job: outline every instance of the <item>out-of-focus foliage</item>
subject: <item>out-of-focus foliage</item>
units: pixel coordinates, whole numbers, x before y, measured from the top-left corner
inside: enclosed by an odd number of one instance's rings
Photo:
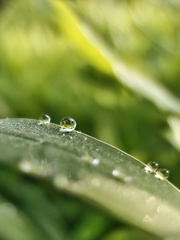
[[[179,171],[180,167],[180,139],[179,135],[180,125],[180,83],[179,79],[180,73],[180,5],[178,0],[132,0],[94,0],[58,1],[52,0],[36,1],[13,0],[11,1],[0,1],[0,117],[19,117],[38,118],[40,114],[45,113],[50,115],[53,122],[58,123],[63,116],[73,116],[77,121],[78,129],[118,147],[145,162],[152,160],[158,162],[161,166],[169,169],[171,173],[170,179],[176,186],[180,187]]]

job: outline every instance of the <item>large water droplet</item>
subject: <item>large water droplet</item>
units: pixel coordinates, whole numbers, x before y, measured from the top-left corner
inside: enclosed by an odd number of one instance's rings
[[[50,123],[51,119],[49,115],[41,115],[39,118],[39,124],[46,124]]]
[[[150,161],[152,162],[148,162],[145,168],[145,172],[148,172],[146,173],[151,172],[155,172],[157,170],[159,165],[157,164],[159,163],[154,162]]]
[[[169,176],[169,170],[165,169],[160,169],[156,172],[155,177],[161,180],[164,180],[168,178]]]
[[[60,123],[60,131],[63,132],[69,132],[73,131],[76,127],[76,122],[73,118],[67,117],[66,117],[62,119]]]

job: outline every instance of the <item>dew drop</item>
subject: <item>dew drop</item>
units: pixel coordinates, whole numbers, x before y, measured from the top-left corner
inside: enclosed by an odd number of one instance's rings
[[[115,177],[119,177],[120,173],[118,170],[114,169],[112,172],[112,175]]]
[[[159,164],[158,166],[158,163],[154,162],[150,161],[152,162],[148,162],[145,168],[145,172],[147,173],[151,172],[155,172],[158,168]]]
[[[51,120],[50,116],[48,115],[41,115],[39,118],[39,124],[49,124]]]
[[[96,166],[99,165],[100,161],[101,160],[94,158],[96,159],[94,159],[91,161],[92,165]]]
[[[26,160],[22,161],[21,161],[19,165],[19,168],[24,172],[30,172],[32,170],[32,166],[30,162]]]
[[[63,118],[60,122],[60,131],[63,132],[69,132],[73,131],[76,127],[76,122],[73,118],[67,117]]]
[[[169,170],[165,169],[160,169],[156,172],[155,176],[157,179],[164,180],[168,178],[169,176]]]

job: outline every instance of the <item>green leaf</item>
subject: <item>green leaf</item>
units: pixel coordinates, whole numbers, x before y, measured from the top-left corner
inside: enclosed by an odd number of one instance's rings
[[[108,212],[113,216],[158,237],[165,238],[170,236],[174,239],[180,237],[180,211],[179,190],[166,180],[160,180],[156,178],[154,174],[145,172],[143,163],[124,152],[78,131],[74,131],[67,133],[60,132],[59,125],[53,124],[43,124],[36,120],[24,119],[2,119],[0,122],[0,137],[1,165],[7,168],[13,168],[20,172],[33,178],[37,178],[50,184],[59,191],[68,193],[77,197]],[[12,181],[12,186],[16,178],[9,178],[9,182],[2,179],[4,178],[1,172],[0,190],[6,193],[5,188],[9,189]],[[46,218],[41,216],[42,212],[34,210],[33,216],[38,216],[40,223],[46,221]],[[31,193],[31,189],[27,186],[23,186],[26,194],[26,202]],[[37,187],[36,193],[43,198],[39,203],[46,201],[39,193]],[[53,222],[49,226],[49,234],[53,229]],[[54,236],[59,235],[55,231]],[[32,207],[36,205],[36,202],[33,203]],[[24,197],[22,193],[20,197]]]

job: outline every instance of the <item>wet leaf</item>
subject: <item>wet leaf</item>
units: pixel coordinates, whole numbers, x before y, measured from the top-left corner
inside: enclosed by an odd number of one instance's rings
[[[66,132],[60,132],[59,125],[53,124],[39,124],[39,121],[27,119],[2,119],[0,122],[0,140],[1,164],[17,169],[17,171],[29,176],[51,183],[58,191],[68,193],[77,197],[108,212],[113,216],[145,231],[162,238],[170,237],[173,239],[180,237],[180,202],[179,200],[180,194],[178,189],[166,180],[160,180],[156,178],[154,172],[145,172],[145,166],[143,163],[124,152],[78,131]],[[2,179],[0,186],[2,189]]]

